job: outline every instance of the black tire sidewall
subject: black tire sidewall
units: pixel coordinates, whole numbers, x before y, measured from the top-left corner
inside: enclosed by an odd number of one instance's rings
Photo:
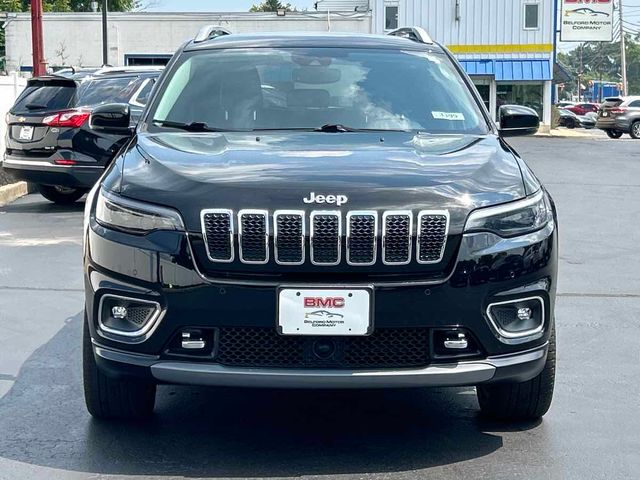
[[[76,202],[79,199],[86,193],[86,189],[75,188],[71,191],[67,193],[58,191],[55,186],[37,184],[37,188],[40,194],[46,199],[55,203],[62,204],[68,204]]]
[[[621,138],[623,134],[621,131],[617,130],[607,130],[606,132],[608,137],[612,139],[617,139]]]

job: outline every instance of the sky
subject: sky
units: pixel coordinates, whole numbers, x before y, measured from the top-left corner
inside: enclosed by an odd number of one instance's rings
[[[261,0],[144,0],[150,4],[146,11],[224,11],[228,12],[241,11],[248,11],[251,6],[256,3],[260,3]],[[622,0],[623,2],[625,21],[625,28],[629,34],[640,34],[640,0]],[[283,0],[283,3],[290,3],[299,9],[304,9],[313,10],[313,5],[316,0]],[[574,48],[579,45],[575,43],[563,43],[559,45],[561,51],[566,51]]]
[[[254,1],[248,0],[144,0],[154,5],[147,10],[151,11],[246,11],[255,3],[259,3],[258,0]],[[629,17],[629,21],[640,24],[640,0],[623,0],[623,6],[630,9],[625,15]],[[306,8],[312,10],[315,0],[288,0],[288,2],[300,9]]]
[[[146,9],[148,11],[224,11],[229,12],[248,11],[251,6],[256,3],[260,3],[260,0],[164,0],[145,0],[153,5]],[[312,11],[315,0],[291,0],[282,3],[290,3],[299,9],[307,8]]]

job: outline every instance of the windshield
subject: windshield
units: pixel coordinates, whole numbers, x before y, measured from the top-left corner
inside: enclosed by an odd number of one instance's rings
[[[14,105],[11,109],[12,113],[36,113],[60,110],[68,108],[76,90],[74,82],[66,82],[62,83],[56,82],[44,82],[32,81],[25,89],[16,101]]]
[[[335,48],[260,48],[219,50],[187,54],[173,69],[170,80],[158,94],[150,111],[150,117],[155,127],[199,126],[203,128],[237,131],[299,129],[317,129],[329,125],[339,125],[347,128],[327,131],[370,130],[417,130],[434,133],[487,133],[488,126],[468,88],[448,58],[442,54],[411,51]]]

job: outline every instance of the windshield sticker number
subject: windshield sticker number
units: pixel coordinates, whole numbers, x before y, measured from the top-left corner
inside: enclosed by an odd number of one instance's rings
[[[434,119],[440,120],[459,121],[465,121],[464,113],[452,112],[447,112],[431,111],[432,115]]]

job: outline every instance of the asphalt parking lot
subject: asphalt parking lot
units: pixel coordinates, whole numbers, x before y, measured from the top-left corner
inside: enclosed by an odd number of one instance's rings
[[[150,423],[133,425],[92,421],[83,405],[80,360],[81,313],[83,306],[81,267],[82,201],[71,207],[57,207],[32,194],[0,210],[0,479],[264,477],[399,478],[578,479],[636,478],[640,469],[640,348],[640,254],[640,141],[593,139],[530,138],[511,141],[554,195],[559,210],[561,242],[559,296],[557,310],[559,357],[555,402],[543,422],[506,426],[481,420],[473,388],[451,389],[347,392],[222,390],[180,387],[160,387],[155,417]]]

